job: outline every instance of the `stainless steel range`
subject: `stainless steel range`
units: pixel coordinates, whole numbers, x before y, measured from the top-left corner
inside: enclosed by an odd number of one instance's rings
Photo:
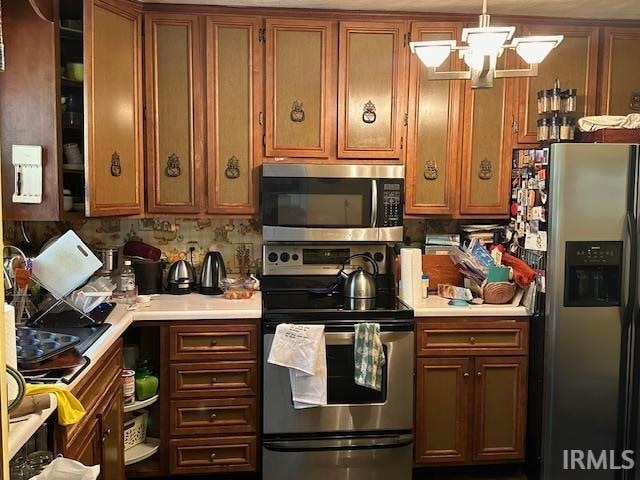
[[[386,245],[264,245],[263,308],[263,479],[268,480],[355,480],[410,479],[412,470],[413,384],[414,335],[413,330],[413,310],[396,298],[388,272]],[[327,406],[294,410],[288,369],[266,363],[278,323],[324,324],[325,328],[327,371]],[[339,293],[316,293],[333,283],[344,260],[355,253],[368,253],[377,261],[380,272],[376,280],[378,294],[372,302],[355,305]],[[376,322],[380,324],[382,342],[386,360],[382,377],[382,389],[378,391],[356,385],[354,381],[354,325],[358,322]],[[366,267],[361,258],[353,258],[350,268]]]

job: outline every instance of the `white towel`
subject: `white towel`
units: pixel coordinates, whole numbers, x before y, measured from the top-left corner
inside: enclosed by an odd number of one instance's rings
[[[294,408],[299,409],[327,405],[327,382],[326,349],[324,334],[324,325],[278,324],[268,359],[269,363],[289,368],[290,380]]]
[[[635,129],[640,128],[640,114],[635,113],[624,116],[611,116],[607,115],[595,116],[589,116],[578,119],[578,126],[581,131],[586,132],[591,132],[606,128],[621,129]]]

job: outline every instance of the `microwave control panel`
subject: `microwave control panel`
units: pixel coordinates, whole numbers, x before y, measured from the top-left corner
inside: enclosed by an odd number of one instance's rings
[[[393,227],[402,225],[403,209],[403,199],[402,182],[386,182],[383,184],[382,199],[382,208],[383,213],[381,226],[386,227]]]

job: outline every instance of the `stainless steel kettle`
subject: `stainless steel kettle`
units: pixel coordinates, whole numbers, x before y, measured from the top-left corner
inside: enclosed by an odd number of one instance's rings
[[[222,294],[222,281],[226,276],[226,269],[222,255],[216,251],[209,251],[204,258],[200,279],[200,293],[210,295],[215,295]]]
[[[376,280],[378,273],[378,268],[377,263],[370,255],[364,254],[356,254],[346,258],[338,275],[344,279],[344,297],[350,299],[370,299],[375,298],[377,293]],[[348,262],[354,258],[362,257],[373,266],[373,274],[369,273],[360,266],[348,274],[344,271]]]

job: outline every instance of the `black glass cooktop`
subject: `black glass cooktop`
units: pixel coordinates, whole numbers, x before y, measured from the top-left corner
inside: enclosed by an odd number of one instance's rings
[[[393,294],[389,292],[379,293],[375,299],[349,299],[340,294],[317,294],[300,291],[295,292],[286,291],[263,292],[263,319],[299,318],[303,320],[329,318],[359,318],[364,317],[374,319],[378,318],[387,319],[404,319],[413,318],[413,310],[401,301]]]

